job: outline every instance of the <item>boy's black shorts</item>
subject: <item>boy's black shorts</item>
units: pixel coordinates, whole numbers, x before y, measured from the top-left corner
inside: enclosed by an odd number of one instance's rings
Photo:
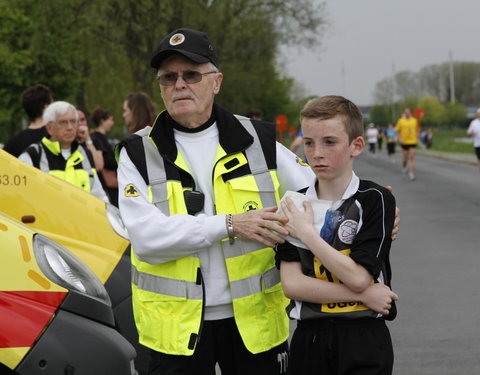
[[[392,374],[393,364],[393,348],[390,333],[383,319],[366,318],[349,320],[337,319],[320,319],[309,321],[298,321],[290,346],[291,373],[297,375],[378,375],[387,375]]]

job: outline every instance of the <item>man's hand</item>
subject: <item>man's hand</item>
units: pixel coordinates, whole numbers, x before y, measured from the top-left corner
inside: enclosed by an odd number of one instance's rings
[[[251,210],[241,214],[233,215],[233,226],[235,235],[241,238],[252,240],[261,243],[268,247],[275,247],[275,243],[284,243],[284,239],[279,235],[286,236],[290,233],[281,225],[287,224],[288,220],[284,215],[276,214],[277,207],[270,207],[258,210]]]
[[[78,126],[77,133],[77,141],[80,143],[84,143],[87,141],[91,140],[89,132],[89,128],[87,126],[83,125],[84,126]]]
[[[373,310],[384,315],[388,315],[390,310],[392,301],[398,301],[398,295],[391,291],[389,287],[382,283],[377,283],[370,286],[361,293],[360,301],[368,307]]]
[[[77,132],[76,140],[80,143],[85,143],[87,148],[89,149],[92,154],[94,160],[95,168],[97,172],[101,172],[104,167],[104,160],[102,151],[96,149],[92,142],[88,126],[83,125],[78,127]]]
[[[391,237],[392,241],[396,239],[398,235],[399,230],[400,216],[400,210],[397,206],[395,209],[395,216],[393,229],[391,235]],[[387,189],[392,193],[393,193],[393,188],[390,186],[386,186]]]

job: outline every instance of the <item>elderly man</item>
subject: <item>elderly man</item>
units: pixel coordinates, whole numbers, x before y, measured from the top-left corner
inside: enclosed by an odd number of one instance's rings
[[[132,291],[134,313],[141,343],[151,349],[150,374],[214,374],[217,362],[223,374],[282,374],[287,372],[289,324],[285,309],[287,303],[274,262],[274,244],[284,242],[286,217],[275,213],[279,197],[287,190],[296,191],[307,186],[314,178],[312,171],[286,148],[275,141],[275,125],[234,115],[214,103],[214,96],[219,93],[223,77],[219,69],[215,49],[205,33],[189,29],[179,29],[166,36],[161,42],[151,61],[151,66],[156,69],[161,94],[166,110],[159,115],[152,126],[141,130],[122,141],[118,148],[119,209],[132,241]]]
[[[95,170],[92,156],[90,151],[76,141],[78,121],[78,114],[76,109],[72,104],[62,101],[57,101],[50,104],[45,110],[43,114],[43,119],[46,124],[49,137],[45,137],[38,143],[32,145],[28,148],[19,157],[20,160],[43,171],[68,182],[84,190],[93,194],[108,203],[108,198],[102,187]]]

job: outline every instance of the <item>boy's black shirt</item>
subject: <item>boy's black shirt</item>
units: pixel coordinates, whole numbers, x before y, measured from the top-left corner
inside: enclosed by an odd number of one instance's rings
[[[395,200],[392,194],[385,188],[371,181],[359,180],[358,189],[348,198],[344,200],[334,213],[332,225],[332,238],[329,242],[331,246],[349,256],[356,262],[366,268],[376,282],[382,282],[391,288],[391,270],[389,258],[391,243],[391,236],[395,214]],[[290,317],[302,320],[311,319],[334,318],[351,319],[379,317],[379,314],[369,309],[361,303],[342,303],[320,304],[305,302],[291,301],[288,310]],[[302,271],[305,275],[337,283],[341,282],[335,276],[329,272],[309,250],[297,247],[287,242],[276,247],[276,262],[278,268],[281,261],[294,261],[301,262]],[[388,320],[393,320],[396,315],[396,307],[393,301],[389,315],[384,317]]]
[[[49,134],[45,126],[40,128],[34,129],[27,128],[22,131],[10,139],[5,145],[3,149],[12,155],[18,158],[30,145],[40,142],[44,137],[49,137]]]

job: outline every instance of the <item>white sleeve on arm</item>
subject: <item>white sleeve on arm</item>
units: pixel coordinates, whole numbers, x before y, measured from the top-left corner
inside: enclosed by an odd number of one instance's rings
[[[32,160],[30,156],[27,152],[24,152],[20,155],[19,155],[18,159],[23,162],[31,166],[33,166],[33,164]]]
[[[130,239],[136,255],[139,259],[152,264],[161,263],[187,256],[207,248],[212,244],[228,236],[225,221],[225,215],[216,215],[212,216],[202,215],[195,216],[184,214],[175,214],[171,216],[166,216],[148,200],[148,191],[146,183],[129,157],[125,149],[121,149],[118,168],[119,200],[119,207],[121,215],[129,234]],[[126,186],[131,184],[134,186],[139,196],[126,196],[125,191]]]
[[[277,173],[280,184],[280,198],[288,190],[293,191],[297,191],[311,185],[315,178],[314,174],[310,167],[303,162],[300,164],[298,156],[281,144],[277,142],[276,152],[277,150]]]
[[[109,200],[107,195],[104,190],[97,174],[98,173],[92,172],[94,175],[93,179],[93,183],[91,187],[91,193],[105,202],[109,203]]]

